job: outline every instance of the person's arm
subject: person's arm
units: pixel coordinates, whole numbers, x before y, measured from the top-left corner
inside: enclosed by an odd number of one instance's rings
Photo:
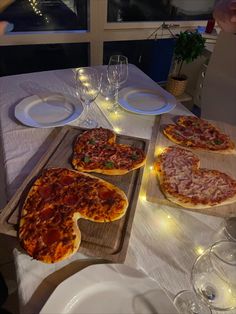
[[[236,0],[221,0],[216,3],[214,10],[213,15],[218,24],[223,31],[229,32],[236,33]]]

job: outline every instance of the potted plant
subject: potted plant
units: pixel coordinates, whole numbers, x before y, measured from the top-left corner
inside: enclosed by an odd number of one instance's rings
[[[196,59],[197,57],[201,55],[204,49],[205,45],[205,40],[200,33],[196,31],[194,32],[189,31],[180,32],[176,37],[176,41],[174,51],[174,72],[169,76],[167,84],[167,90],[175,96],[179,96],[183,94],[185,90],[187,83],[187,76],[182,73],[182,69],[184,62],[189,63]]]

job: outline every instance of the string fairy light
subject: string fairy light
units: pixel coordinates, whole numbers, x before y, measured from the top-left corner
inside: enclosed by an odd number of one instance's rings
[[[203,254],[205,250],[204,247],[200,246],[196,246],[195,250],[196,254],[200,256],[201,255]]]
[[[120,133],[121,132],[121,128],[117,127],[115,127],[113,128],[116,133]]]

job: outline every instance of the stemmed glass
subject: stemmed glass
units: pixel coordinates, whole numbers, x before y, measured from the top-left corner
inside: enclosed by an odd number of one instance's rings
[[[119,104],[118,103],[118,95],[120,86],[124,83],[125,83],[128,77],[128,58],[122,55],[112,55],[109,60],[109,63],[107,69],[107,77],[109,82],[115,89],[115,102],[111,110],[113,112],[117,110]]]
[[[182,291],[174,298],[174,304],[181,314],[207,314],[212,313],[210,309],[225,311],[236,309],[236,242],[224,240],[215,243],[208,249],[195,261],[191,274],[191,282],[193,286],[194,292],[190,291]]]
[[[101,77],[96,69],[92,68],[85,67],[81,67],[81,68],[76,69],[75,74],[76,88],[76,92],[79,97],[84,105],[85,116],[85,120],[81,122],[81,126],[88,128],[93,128],[97,127],[98,123],[94,120],[88,118],[89,109],[91,104],[97,97],[100,91],[101,83]]]

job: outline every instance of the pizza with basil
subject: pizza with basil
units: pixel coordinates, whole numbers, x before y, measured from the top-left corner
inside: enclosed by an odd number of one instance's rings
[[[165,136],[173,142],[177,144],[191,148],[220,153],[229,154],[236,153],[235,144],[231,141],[230,137],[222,132],[217,128],[207,121],[203,119],[198,118],[194,116],[181,116],[177,119],[176,124],[169,124],[164,127],[163,132]]]
[[[73,156],[72,163],[75,169],[84,172],[95,172],[110,175],[122,175],[141,167],[145,164],[146,158],[143,150],[133,146],[122,144],[116,144],[116,135],[112,130],[101,128],[97,128],[86,131],[80,135],[79,135],[74,144],[73,151]]]
[[[64,168],[51,168],[43,171],[42,175],[34,182],[22,207],[19,230],[19,237],[21,245],[27,252],[31,256],[35,259],[48,263],[53,263],[65,259],[76,252],[80,248],[81,236],[80,231],[77,224],[77,220],[81,218],[100,223],[111,222],[121,218],[126,212],[128,205],[127,197],[123,191],[111,184],[99,178],[93,176]]]
[[[215,170],[200,168],[200,159],[190,151],[176,146],[172,146],[164,149],[164,151],[159,155],[155,164],[155,168],[159,179],[160,187],[167,199],[174,203],[176,203],[186,208],[206,208],[233,203],[236,202],[236,181],[228,175],[222,172]]]

